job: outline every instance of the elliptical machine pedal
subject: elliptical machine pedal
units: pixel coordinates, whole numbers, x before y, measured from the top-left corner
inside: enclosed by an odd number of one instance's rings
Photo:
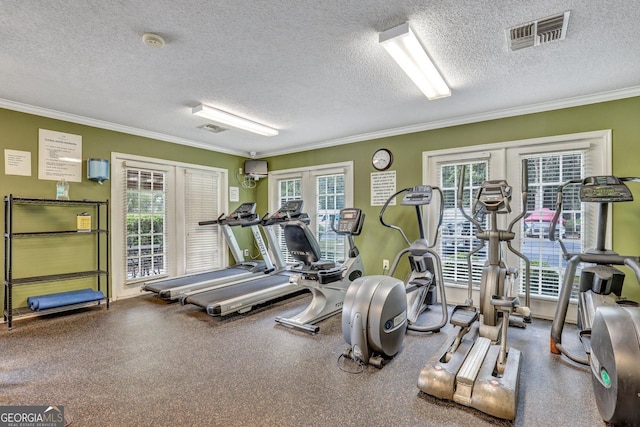
[[[478,309],[476,307],[467,305],[458,305],[454,307],[454,308],[450,317],[450,323],[451,325],[463,328],[468,328],[478,319],[479,315]]]

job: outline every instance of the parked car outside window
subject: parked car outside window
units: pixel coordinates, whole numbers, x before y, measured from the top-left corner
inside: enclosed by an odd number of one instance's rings
[[[527,224],[527,229],[525,230],[525,234],[527,237],[538,238],[548,238],[551,224],[548,222],[536,222]],[[557,224],[555,230],[555,238],[566,238],[566,232],[565,227],[560,224]]]

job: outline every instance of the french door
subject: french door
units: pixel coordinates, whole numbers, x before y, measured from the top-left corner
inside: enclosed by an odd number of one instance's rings
[[[441,187],[444,194],[444,216],[438,244],[447,290],[447,299],[452,303],[463,303],[466,297],[468,280],[471,273],[476,302],[486,255],[485,249],[473,253],[470,273],[467,263],[467,254],[481,242],[474,238],[475,231],[472,226],[462,215],[456,205],[461,166],[466,165],[463,189],[463,203],[467,212],[471,213],[471,202],[484,179],[506,179],[513,189],[511,205],[513,212],[509,215],[500,215],[499,226],[503,229],[521,210],[522,159],[528,159],[527,215],[515,226],[516,237],[512,245],[530,260],[529,278],[533,312],[536,317],[552,318],[566,264],[558,242],[547,240],[550,222],[556,209],[556,192],[559,185],[567,180],[591,175],[608,174],[611,169],[610,130],[587,133],[485,145],[480,149],[472,147],[453,150],[442,150],[423,153],[424,183]],[[595,245],[595,224],[596,212],[593,206],[580,203],[577,191],[565,194],[562,214],[557,224],[557,236],[562,239],[570,252],[580,252]],[[522,260],[507,250],[505,245],[501,254],[508,265],[520,269],[520,293],[524,293],[525,264]],[[432,233],[437,223],[435,204],[430,211],[428,226]]]
[[[227,252],[219,226],[199,226],[198,222],[217,218],[221,212],[227,212],[227,170],[219,169],[123,154],[112,153],[112,228],[113,292],[114,298],[136,295],[144,282],[162,277],[175,276],[220,268],[227,265]]]
[[[310,168],[275,171],[269,173],[269,189],[270,211],[274,212],[286,201],[298,199],[302,199],[304,203],[304,212],[310,216],[310,227],[319,243],[323,259],[335,261],[344,259],[346,252],[344,238],[335,234],[332,229],[332,223],[336,220],[341,208],[352,207],[353,201],[352,182],[353,184],[352,162],[338,164],[322,165]],[[279,238],[281,249],[287,261],[291,261],[281,232]]]

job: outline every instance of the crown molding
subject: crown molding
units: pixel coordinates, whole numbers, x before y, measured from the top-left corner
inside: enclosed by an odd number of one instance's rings
[[[289,154],[347,144],[455,126],[523,115],[556,110],[640,96],[640,86],[633,86],[628,88],[528,105],[453,118],[382,130],[308,144],[289,149],[260,152],[259,158]],[[249,153],[238,150],[231,150],[227,148],[209,145],[203,143],[169,135],[95,119],[34,106],[0,98],[0,107],[21,112],[124,133],[178,144],[237,156],[246,157]]]
[[[436,121],[360,134],[306,145],[302,148],[275,151],[261,153],[261,157],[282,155],[352,143],[389,137],[468,124],[543,112],[556,110],[640,96],[640,85],[629,88],[558,100],[530,105],[498,110],[482,113]]]
[[[58,111],[17,102],[0,98],[0,108],[2,108],[44,117],[85,125],[108,130],[144,137],[212,151],[245,157],[246,152],[238,150],[232,150],[222,147],[214,146],[174,136],[100,120],[92,118]]]

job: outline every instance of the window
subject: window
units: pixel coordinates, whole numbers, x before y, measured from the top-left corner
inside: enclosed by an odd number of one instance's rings
[[[443,193],[444,212],[439,248],[443,258],[443,276],[448,282],[466,285],[469,279],[469,270],[467,260],[467,254],[480,245],[481,241],[474,237],[476,230],[469,220],[465,218],[457,207],[458,187],[461,177],[462,165],[466,166],[465,180],[463,187],[463,204],[466,214],[472,215],[472,201],[477,193],[479,187],[488,177],[488,160],[467,162],[458,162],[441,165],[439,185]],[[480,280],[483,266],[486,260],[486,247],[473,254],[472,259],[473,282],[476,287]]]
[[[200,227],[197,222],[217,218],[226,207],[226,170],[116,153],[112,153],[112,223],[111,236],[113,259],[113,294],[115,298],[139,294],[139,288],[145,281],[166,276],[176,276],[221,267],[227,263],[227,255],[219,227]]]
[[[339,174],[333,174],[316,176],[317,209],[316,214],[317,221],[316,234],[318,238],[322,255],[324,259],[335,261],[343,260],[346,253],[344,238],[336,234],[333,230],[333,224],[339,216],[340,210],[346,207],[345,202],[345,177],[343,172]]]
[[[165,229],[166,213],[166,179],[165,172],[128,167],[125,169],[126,181],[126,212],[124,220],[126,221],[126,276],[127,280],[135,279],[139,277],[148,277],[165,274],[166,257],[165,250],[166,233]]]
[[[353,202],[352,189],[352,162],[319,166],[310,168],[275,171],[269,173],[269,189],[270,211],[274,212],[285,202],[289,200],[300,199],[304,201],[304,212],[310,216],[310,227],[319,243],[323,259],[336,261],[343,260],[346,255],[346,250],[344,238],[335,234],[331,227],[332,221],[336,220],[340,210],[345,207],[351,207]],[[289,256],[281,233],[279,233],[279,241],[287,262],[294,261]]]
[[[271,209],[272,212],[276,212],[278,208],[288,201],[302,199],[302,178],[298,177],[291,178],[286,178],[278,181],[278,202],[275,204],[278,206]],[[293,257],[291,257],[287,249],[286,243],[284,239],[284,233],[281,232],[281,228],[276,228],[276,233],[280,247],[279,250],[283,253],[285,262],[288,263],[294,263],[295,261]],[[306,206],[304,209],[306,212]]]
[[[584,177],[586,170],[583,160],[587,154],[586,150],[573,152],[547,153],[523,156],[528,159],[528,201],[527,214],[519,230],[525,236],[521,240],[520,251],[530,259],[530,283],[532,295],[558,297],[563,272],[566,264],[558,243],[549,241],[548,237],[556,207],[556,196],[558,186],[571,179]],[[581,228],[582,226],[583,206],[579,201],[578,186],[573,186],[564,191],[562,215],[556,224],[556,238],[561,238],[569,252],[576,253],[584,250]],[[520,267],[524,272],[524,262]],[[577,274],[581,274],[578,268]]]
[[[521,211],[521,159],[528,159],[528,191],[527,214],[516,226],[513,246],[530,259],[530,289],[532,297],[532,310],[536,316],[552,318],[565,264],[559,244],[547,240],[550,223],[556,208],[556,193],[558,185],[570,179],[592,175],[609,174],[611,169],[611,131],[597,131],[587,133],[483,145],[480,150],[476,147],[461,148],[423,153],[424,183],[440,186],[444,194],[444,215],[439,244],[447,290],[447,299],[453,303],[464,303],[468,273],[466,256],[469,247],[476,245],[469,224],[455,208],[460,165],[465,164],[473,171],[471,175],[467,172],[464,186],[463,203],[470,213],[469,199],[484,179],[506,179],[513,188],[512,203],[513,214],[498,219],[502,229]],[[580,252],[595,245],[595,208],[579,202],[578,190],[575,186],[565,191],[562,214],[557,225],[557,235],[563,239],[569,251]],[[477,289],[481,280],[481,269],[485,259],[485,251],[479,251],[472,258],[473,285]],[[520,283],[524,284],[524,262],[507,250],[505,245],[502,252],[507,265],[521,268]],[[433,228],[437,222],[435,212],[436,206],[432,206],[428,226]],[[476,293],[474,300],[479,301]]]

